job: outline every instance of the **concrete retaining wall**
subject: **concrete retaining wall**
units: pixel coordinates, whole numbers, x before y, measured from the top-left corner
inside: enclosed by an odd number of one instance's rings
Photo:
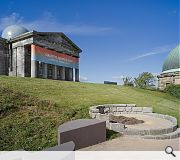
[[[142,138],[149,139],[155,139],[159,140],[170,139],[174,139],[180,137],[180,128],[177,128],[177,130],[173,132],[168,134],[158,135],[147,135]]]
[[[140,136],[147,135],[159,135],[171,133],[175,131],[176,131],[177,127],[178,126],[171,126],[171,127],[163,129],[151,129],[147,130],[146,128],[146,130],[142,130],[130,129],[127,128],[127,130],[125,129],[123,133],[127,135],[142,135]]]
[[[136,113],[140,114],[141,113],[152,113],[152,107],[137,107],[136,104],[106,104],[104,105],[99,105],[90,107],[89,112],[89,113],[92,118],[97,118],[95,117],[99,114],[107,114],[111,113],[116,114],[121,114],[126,113],[124,114],[130,113],[134,113],[132,114]]]

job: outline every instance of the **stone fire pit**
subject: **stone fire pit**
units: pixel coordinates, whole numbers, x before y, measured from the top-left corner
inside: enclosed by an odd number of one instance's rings
[[[99,105],[90,107],[89,113],[91,117],[97,119],[106,121],[106,128],[110,129],[123,134],[132,135],[141,135],[139,136],[154,135],[152,136],[166,134],[174,132],[177,128],[177,122],[176,118],[172,117],[172,116],[154,113],[152,113],[152,107],[140,107],[135,105],[137,104],[106,104],[104,105]]]
[[[139,119],[133,117],[119,116],[114,116],[112,113],[109,118],[109,122],[112,123],[120,123],[126,125],[133,125],[143,123],[145,122],[143,120],[139,120]]]

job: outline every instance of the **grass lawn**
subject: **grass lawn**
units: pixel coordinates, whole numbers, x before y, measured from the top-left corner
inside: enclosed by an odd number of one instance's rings
[[[23,78],[0,76],[0,150],[13,150],[17,149],[34,150],[41,150],[53,146],[57,144],[57,126],[71,119],[84,118],[88,118],[88,110],[90,106],[99,104],[114,103],[134,103],[140,106],[152,106],[154,112],[167,114],[178,118],[178,125],[180,125],[180,121],[179,119],[180,115],[179,111],[180,107],[180,100],[165,93],[129,87],[108,85],[87,83],[83,83],[62,81],[27,78]]]

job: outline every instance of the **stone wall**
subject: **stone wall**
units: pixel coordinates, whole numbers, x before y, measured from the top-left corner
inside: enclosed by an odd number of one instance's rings
[[[5,40],[0,39],[0,75],[8,75],[8,45]]]
[[[99,105],[90,107],[89,112],[89,113],[92,118],[96,118],[97,116],[104,115],[108,115],[110,113],[116,114],[131,113],[152,113],[152,107],[137,107],[136,104],[106,104],[104,105]]]
[[[175,72],[177,73],[170,73],[162,74],[158,76],[158,87],[160,90],[164,90],[168,85],[173,84],[180,84],[180,72]]]

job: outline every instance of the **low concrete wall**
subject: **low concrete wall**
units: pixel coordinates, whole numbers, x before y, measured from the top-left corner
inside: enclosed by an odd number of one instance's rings
[[[179,138],[180,136],[180,128],[177,128],[177,130],[173,132],[168,134],[158,135],[147,135],[142,138],[149,139],[154,139],[161,140],[168,139],[172,139]]]
[[[142,135],[140,136],[147,135],[159,135],[171,133],[175,131],[176,131],[177,127],[178,126],[173,126],[168,128],[162,129],[151,129],[147,130],[149,129],[144,130],[130,129],[126,128],[128,129],[126,131],[125,129],[123,133],[127,135]]]
[[[123,133],[125,129],[125,125],[124,124],[116,123],[111,123],[107,122],[106,125],[106,127],[110,130],[112,130],[116,132]]]
[[[111,113],[118,115],[119,114],[124,114],[131,113],[135,114],[138,113],[136,114],[145,113],[152,113],[152,107],[137,107],[136,104],[107,104],[103,105],[99,105],[90,107],[89,112],[89,113],[92,118],[96,118],[100,113],[101,115],[106,114],[104,115]]]
[[[75,144],[75,150],[79,149],[93,145],[106,141],[106,122],[101,120],[93,119],[78,119],[80,120],[76,120],[65,123],[58,127],[58,144],[67,143],[65,142],[73,141]]]

